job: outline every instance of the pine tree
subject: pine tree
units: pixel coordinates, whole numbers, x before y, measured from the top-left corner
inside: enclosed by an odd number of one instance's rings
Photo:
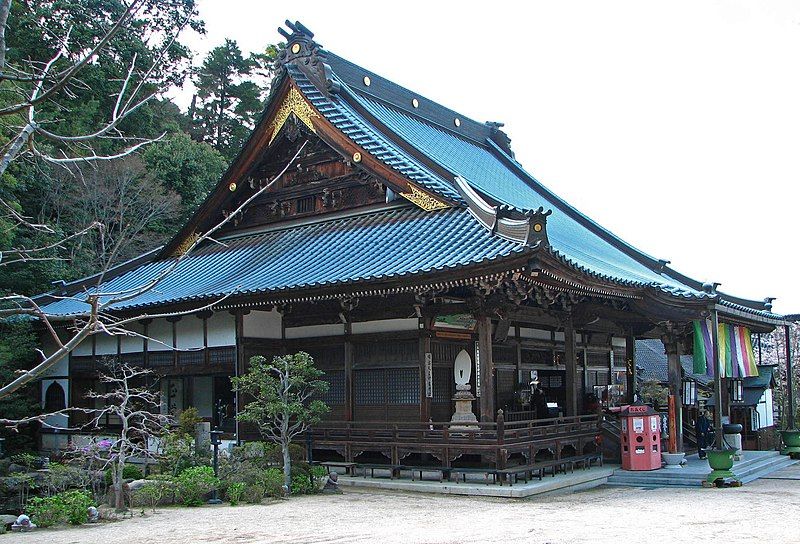
[[[196,139],[209,143],[229,161],[233,159],[254,126],[256,118],[262,109],[261,90],[252,79],[258,62],[253,58],[245,58],[234,40],[226,39],[224,44],[215,48],[210,52],[197,72],[194,81],[197,91],[193,123],[193,134]]]

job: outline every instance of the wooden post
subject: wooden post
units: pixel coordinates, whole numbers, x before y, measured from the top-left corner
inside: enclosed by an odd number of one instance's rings
[[[530,378],[526,379],[522,376],[522,351],[520,331],[520,326],[515,324],[515,339],[516,361],[516,382],[514,385],[516,390],[520,383],[525,383],[527,387]]]
[[[636,337],[630,332],[626,337],[626,395],[628,403],[634,403],[636,380],[636,351],[635,347]]]
[[[790,326],[784,324],[785,342],[786,368],[787,383],[788,421],[788,429],[795,429],[796,418],[794,400],[794,382],[791,346],[791,335]]]
[[[568,315],[565,319],[564,324],[564,331],[565,339],[564,343],[565,351],[565,379],[566,397],[565,416],[574,416],[578,415],[578,390],[577,367],[577,356],[575,340],[575,334],[572,316]]]
[[[481,385],[480,406],[480,415],[481,421],[488,422],[492,421],[495,414],[495,399],[494,368],[492,354],[491,319],[487,316],[478,316],[477,320],[479,361]]]
[[[431,399],[427,397],[428,378],[426,356],[431,353],[431,338],[426,326],[426,318],[419,318],[419,361],[420,383],[420,422],[427,422],[431,417]]]
[[[237,377],[245,372],[245,356],[243,342],[244,333],[243,332],[243,320],[244,314],[240,311],[232,312],[235,320],[236,359],[234,367],[234,376]],[[240,427],[238,417],[233,420],[235,420],[235,439],[237,444],[241,444],[240,435]],[[234,397],[234,413],[238,415],[240,407],[240,395],[237,390]]]
[[[714,419],[715,437],[715,447],[719,450],[723,450],[722,421],[722,380],[720,374],[721,367],[719,353],[719,344],[718,325],[719,327],[718,313],[716,309],[711,309],[712,345],[712,357],[714,368],[714,383],[715,405]]]
[[[354,357],[352,339],[352,325],[348,314],[346,323],[344,325],[345,330],[344,353],[345,390],[345,421],[353,421],[354,411],[353,369],[353,359]]]
[[[668,415],[669,437],[668,445],[669,453],[678,453],[682,451],[682,440],[679,440],[679,434],[682,435],[679,431],[677,415],[680,413],[676,411],[676,395],[670,394],[668,398]]]
[[[664,345],[668,363],[668,382],[670,399],[669,410],[669,415],[670,425],[672,425],[674,420],[675,429],[674,433],[675,437],[675,445],[673,450],[672,428],[670,426],[670,453],[678,453],[683,452],[683,438],[682,415],[680,409],[682,402],[681,395],[682,369],[680,361],[679,341],[674,333],[671,331],[661,338]]]

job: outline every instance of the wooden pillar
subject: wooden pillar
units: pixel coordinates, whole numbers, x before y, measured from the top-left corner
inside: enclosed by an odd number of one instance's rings
[[[719,342],[718,325],[719,327],[718,313],[716,309],[711,309],[712,347],[712,357],[714,368],[714,388],[715,402],[714,421],[716,449],[723,450],[722,419],[722,391],[721,366],[719,352]]]
[[[240,311],[232,312],[235,322],[236,359],[234,367],[234,376],[238,377],[246,371],[245,364],[245,355],[243,341],[244,334],[243,331],[243,321],[244,313]],[[240,427],[238,418],[235,418],[235,439],[237,444],[241,444],[240,437]],[[240,393],[237,391],[234,398],[234,409],[235,414],[239,414],[240,404]]]
[[[521,383],[525,383],[526,387],[527,386],[531,378],[525,379],[522,375],[522,350],[520,329],[520,325],[515,325],[515,338],[516,360],[516,379],[515,388]]]
[[[636,350],[635,348],[636,338],[631,332],[626,337],[626,395],[628,403],[633,403],[635,398],[636,378]]]
[[[675,398],[674,406],[669,406],[674,410],[675,424],[675,445],[676,451],[671,453],[678,453],[683,452],[683,436],[682,413],[681,409],[682,403],[682,368],[680,360],[680,340],[676,335],[671,332],[662,337],[662,342],[665,348],[665,352],[667,356],[668,370],[668,379],[669,395]]]
[[[427,422],[431,417],[431,399],[427,395],[428,387],[432,389],[432,365],[431,342],[430,333],[426,325],[427,321],[426,318],[419,318],[418,331],[419,329],[419,360],[420,382],[420,421]],[[428,375],[428,367],[431,366],[431,376]],[[429,378],[431,381],[429,385]]]
[[[352,325],[348,314],[344,326],[345,331],[344,352],[345,391],[345,412],[344,417],[345,421],[353,421],[354,411],[354,398],[353,365],[354,353],[352,339]]]
[[[477,316],[478,343],[478,363],[480,370],[481,389],[480,394],[480,413],[481,421],[488,422],[494,421],[495,413],[495,390],[494,367],[492,355],[492,350],[491,319],[487,316]]]
[[[787,405],[788,425],[786,428],[791,429],[795,428],[796,419],[794,399],[795,394],[794,389],[794,382],[792,358],[791,347],[791,330],[788,324],[784,325],[785,343],[786,368],[787,386]]]
[[[567,315],[564,321],[564,332],[565,338],[564,342],[565,356],[565,381],[566,397],[565,416],[574,416],[578,415],[578,392],[579,385],[577,365],[577,353],[573,321],[571,315]]]

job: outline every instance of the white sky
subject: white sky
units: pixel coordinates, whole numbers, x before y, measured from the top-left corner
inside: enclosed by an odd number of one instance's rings
[[[198,52],[197,61],[227,37],[236,39],[244,51],[258,50],[281,39],[275,29],[287,18],[303,22],[325,48],[476,120],[504,121],[518,160],[542,182],[597,222],[654,257],[672,260],[672,267],[699,280],[722,282],[722,291],[749,298],[778,297],[773,309],[786,313],[800,312],[800,287],[795,280],[800,259],[793,234],[797,223],[800,138],[800,2],[789,0],[560,1],[556,2],[311,1],[281,4],[252,0],[199,0],[200,14],[207,24],[208,36],[184,38]],[[177,99],[187,104],[192,90],[184,89]]]

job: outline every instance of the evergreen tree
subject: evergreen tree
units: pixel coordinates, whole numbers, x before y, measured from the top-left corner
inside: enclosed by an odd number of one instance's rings
[[[152,144],[143,154],[148,171],[168,189],[177,193],[181,198],[181,222],[188,218],[197,208],[215,186],[225,169],[227,162],[221,154],[207,143],[193,141],[188,135],[179,132],[162,141]],[[175,225],[175,231],[181,225]]]
[[[210,52],[197,72],[194,83],[197,89],[196,101],[194,105],[195,111],[191,112],[193,125],[193,134],[196,139],[209,143],[229,161],[235,157],[254,126],[257,117],[262,110],[261,89],[252,79],[258,63],[254,58],[245,58],[234,40],[226,39],[224,44],[215,48]]]

